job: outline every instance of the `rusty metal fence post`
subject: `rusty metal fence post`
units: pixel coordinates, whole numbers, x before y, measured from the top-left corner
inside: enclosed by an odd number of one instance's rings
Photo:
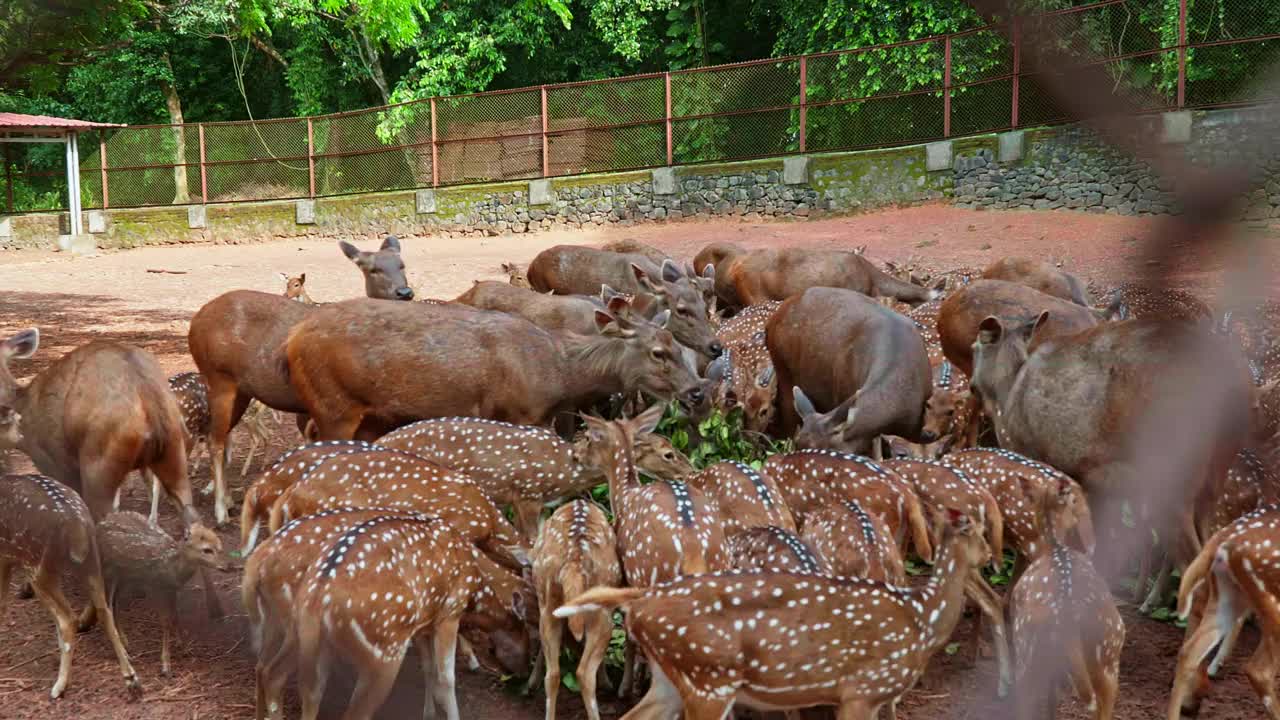
[[[106,137],[105,138],[106,130],[99,130],[100,148],[100,170],[102,201],[102,209],[109,209],[108,169],[108,161]]]
[[[205,127],[203,123],[198,126],[199,150],[199,162],[201,185],[201,195],[203,204],[208,204],[208,189],[206,159]]]
[[[807,139],[806,135],[807,123],[807,56],[801,55],[799,62],[799,152],[803,153],[806,151]]]
[[[438,157],[437,124],[436,98],[432,97],[430,101],[431,147],[432,167],[432,187],[438,187],[439,183],[439,166]]]
[[[1187,48],[1187,0],[1179,0],[1178,57],[1177,95],[1176,102],[1178,108],[1183,108],[1185,104]]]
[[[1021,68],[1021,27],[1020,18],[1014,18],[1012,26],[1012,77],[1011,128],[1016,129],[1019,125],[1020,84]]]
[[[540,97],[541,137],[542,171],[542,178],[549,177],[550,173],[548,127],[549,129],[548,114],[548,97],[546,84],[540,87]]]
[[[951,67],[952,63],[951,58],[952,51],[951,36],[947,35],[944,39],[944,66],[943,89],[943,106],[944,122],[943,133],[944,137],[950,137],[951,133]]]
[[[672,104],[671,79],[670,72],[664,73],[665,93],[665,124],[666,146],[666,162],[667,166],[672,166],[674,162]]]
[[[315,152],[314,149],[314,125],[312,117],[307,117],[307,143],[308,165],[309,187],[309,198],[315,198],[316,194]]]

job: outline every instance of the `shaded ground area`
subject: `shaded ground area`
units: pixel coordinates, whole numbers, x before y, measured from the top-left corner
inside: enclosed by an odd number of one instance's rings
[[[1116,283],[1141,264],[1137,240],[1159,230],[1155,221],[1068,213],[987,213],[932,206],[803,223],[690,222],[593,232],[565,232],[486,239],[404,238],[406,265],[421,297],[454,297],[475,279],[498,278],[503,260],[526,262],[543,248],[560,242],[596,243],[632,236],[686,259],[707,242],[726,240],[747,246],[794,245],[849,248],[865,244],[872,259],[916,260],[930,267],[981,266],[1003,255],[1018,254],[1059,260],[1068,268],[1099,282]],[[307,272],[311,295],[324,302],[362,293],[360,275],[330,242],[285,241],[261,245],[154,248],[79,259],[46,253],[0,253],[0,334],[35,325],[42,329],[42,346],[35,359],[14,363],[15,375],[30,377],[67,350],[92,340],[120,340],[155,352],[168,373],[192,368],[186,348],[187,321],[194,310],[219,293],[242,286],[276,293],[284,288],[277,272]],[[172,677],[159,676],[160,635],[155,612],[142,602],[129,602],[119,615],[146,690],[141,702],[128,704],[109,647],[99,630],[83,636],[78,645],[71,684],[63,700],[47,699],[58,664],[51,619],[35,600],[11,600],[0,624],[0,717],[66,720],[83,718],[179,720],[252,717],[254,657],[239,602],[238,572],[228,572],[217,581],[227,616],[213,621],[206,616],[201,593],[193,585],[182,595],[183,643],[174,650]],[[1010,705],[994,698],[995,670],[992,659],[972,660],[972,618],[957,631],[955,654],[939,653],[918,688],[906,696],[898,715],[905,720],[1005,718]],[[1163,716],[1182,630],[1124,610],[1128,631],[1116,719],[1139,720]],[[491,674],[459,671],[459,700],[464,718],[530,720],[543,717],[541,692],[523,699]],[[1250,628],[1200,716],[1228,720],[1262,717],[1265,712],[1239,670],[1257,640]],[[417,661],[411,654],[383,718],[417,717],[423,697]],[[250,476],[298,441],[291,419],[277,427],[265,455],[256,457]],[[1219,264],[1215,261],[1183,269],[1181,276],[1187,286],[1209,289]],[[323,717],[339,718],[351,685],[335,677]],[[585,717],[575,693],[561,691],[560,718]],[[146,501],[141,482],[132,481],[124,505],[145,512]],[[1065,700],[1061,717],[1077,720],[1090,716],[1075,700]],[[193,475],[197,489],[209,483],[207,461]],[[172,532],[178,531],[173,509],[165,507],[164,524]],[[227,548],[236,546],[238,533],[228,528],[221,533]],[[606,718],[626,709],[604,697]],[[233,467],[239,471],[245,441],[238,437]],[[1280,236],[1275,228],[1259,227],[1268,244]],[[211,502],[200,494],[198,504],[208,517]],[[26,458],[12,458],[15,470],[27,469]],[[187,274],[147,273],[148,269],[176,270]]]

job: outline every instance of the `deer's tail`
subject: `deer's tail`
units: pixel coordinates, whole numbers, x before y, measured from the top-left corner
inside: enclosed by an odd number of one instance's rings
[[[563,619],[572,617],[582,613],[619,608],[625,609],[631,602],[644,596],[645,590],[636,588],[626,588],[596,587],[582,594],[554,611],[555,616]]]
[[[1177,609],[1179,617],[1185,620],[1189,617],[1196,595],[1206,580],[1216,553],[1216,548],[1211,544],[1204,548],[1187,567],[1182,575],[1179,587]]]
[[[571,561],[561,565],[558,578],[564,598],[580,598],[586,590],[586,578],[582,568],[578,563]],[[571,633],[576,640],[582,642],[585,631],[585,619],[578,614],[568,617],[568,625]]]

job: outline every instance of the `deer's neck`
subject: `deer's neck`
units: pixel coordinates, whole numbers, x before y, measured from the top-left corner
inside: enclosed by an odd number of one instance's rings
[[[932,576],[927,584],[914,592],[919,601],[921,621],[926,637],[926,641],[932,648],[946,642],[951,635],[963,612],[965,585],[973,568],[956,550],[956,542],[952,540],[943,546],[934,565]]]
[[[625,340],[597,335],[588,337],[567,333],[560,335],[565,361],[563,378],[565,399],[563,406],[582,407],[625,390],[626,385],[622,363],[625,346]]]
[[[631,438],[623,438],[624,441],[614,445],[612,455],[604,470],[610,490],[610,500],[613,505],[614,517],[621,517],[625,490],[640,484],[634,462]]]

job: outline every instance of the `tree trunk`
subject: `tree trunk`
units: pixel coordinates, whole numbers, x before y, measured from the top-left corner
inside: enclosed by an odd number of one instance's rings
[[[384,105],[390,105],[392,101],[389,85],[382,67],[380,55],[376,46],[362,26],[358,31],[352,30],[358,45],[359,54],[366,65],[371,80],[378,90]],[[412,176],[414,187],[423,187],[430,183],[432,175],[430,165],[430,148],[412,147],[402,151],[407,167]],[[403,129],[397,133],[397,141],[404,146],[413,143],[413,138]]]
[[[167,80],[161,80],[160,85],[164,96],[175,141],[174,162],[174,179],[175,189],[174,204],[184,204],[190,201],[187,179],[187,152],[184,128],[182,125],[184,121],[181,102],[175,84]],[[170,77],[173,76],[172,66],[167,51],[162,58]]]

